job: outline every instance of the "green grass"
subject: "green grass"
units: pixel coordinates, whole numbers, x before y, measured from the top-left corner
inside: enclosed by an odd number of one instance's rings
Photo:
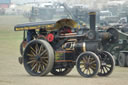
[[[0,54],[3,56],[7,56],[8,54],[12,55],[19,54],[19,46],[22,40],[23,32],[21,31],[16,31],[18,32],[14,31],[14,26],[17,24],[25,23],[28,22],[27,19],[26,19],[22,16],[0,16],[0,21],[1,19],[0,24]]]

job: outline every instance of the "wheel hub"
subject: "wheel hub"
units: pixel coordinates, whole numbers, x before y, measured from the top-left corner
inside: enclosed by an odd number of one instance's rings
[[[85,68],[87,69],[91,66],[90,65],[87,61],[85,64]]]
[[[101,62],[102,67],[103,66],[106,66],[106,63],[105,62]]]
[[[40,56],[39,57],[38,55],[34,57],[37,59],[35,60],[40,61]]]

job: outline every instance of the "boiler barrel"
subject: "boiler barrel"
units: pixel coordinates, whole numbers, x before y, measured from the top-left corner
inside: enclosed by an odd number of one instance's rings
[[[97,52],[102,50],[102,43],[101,45],[98,41],[90,42],[92,41],[88,41],[86,42],[76,43],[75,46],[75,50],[78,51],[82,51],[83,52],[88,51]]]

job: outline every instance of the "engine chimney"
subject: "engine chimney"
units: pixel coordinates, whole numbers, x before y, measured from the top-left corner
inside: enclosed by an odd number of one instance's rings
[[[91,12],[89,13],[90,17],[90,29],[95,31],[96,29],[95,30],[96,20],[96,12]]]

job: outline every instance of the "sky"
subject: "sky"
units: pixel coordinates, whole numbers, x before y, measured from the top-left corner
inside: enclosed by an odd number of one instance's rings
[[[13,3],[23,3],[32,2],[45,1],[58,1],[56,0],[12,0]]]
[[[106,5],[107,1],[111,1],[113,0],[12,0],[12,3],[21,4],[29,2],[38,2],[42,1],[43,2],[54,1],[65,2],[66,1],[67,4],[82,4],[80,3],[84,4],[82,3],[85,2],[83,3],[87,5],[91,8],[96,8],[94,7],[100,8],[102,8],[102,6]],[[128,1],[128,0],[119,0],[122,1]],[[99,5],[99,3],[100,3],[100,4]],[[98,6],[99,7],[97,7],[97,6]]]
[[[43,2],[54,1],[65,2],[66,1],[66,2],[79,3],[81,1],[81,2],[84,1],[85,2],[86,1],[90,3],[95,2],[96,1],[96,2],[100,1],[104,1],[103,0],[12,0],[12,3],[22,3],[33,2],[37,2],[42,1]],[[106,1],[107,0],[105,0],[105,1]]]
[[[19,3],[29,2],[33,2],[36,1],[34,2],[43,1],[67,1],[65,0],[12,0],[12,2]],[[80,1],[78,0],[71,0],[73,1]],[[89,0],[91,1],[95,1],[95,0]],[[97,0],[96,1],[100,1],[101,0]],[[69,1],[70,1],[70,0],[66,0]],[[126,1],[128,1],[128,0],[125,0]],[[123,0],[120,0],[122,1],[123,1]],[[104,0],[102,0],[102,1],[103,1]]]

